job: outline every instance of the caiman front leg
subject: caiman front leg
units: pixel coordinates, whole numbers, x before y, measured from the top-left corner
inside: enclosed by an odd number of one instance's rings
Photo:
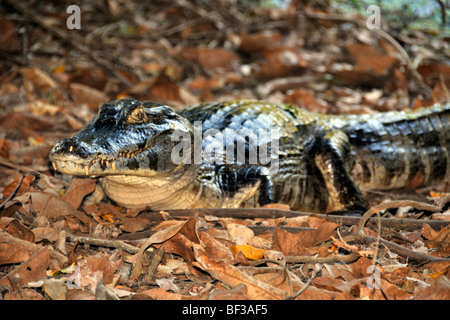
[[[321,133],[314,143],[313,152],[314,163],[322,175],[328,194],[328,212],[333,212],[338,213],[349,212],[360,213],[366,211],[367,205],[360,190],[349,173],[351,169],[352,160],[350,156],[350,145],[347,135],[341,131],[337,130],[331,130]]]
[[[257,203],[261,206],[276,202],[276,196],[275,185],[267,168],[258,166],[243,168],[233,171],[226,166],[220,166],[217,171],[217,174],[220,187],[225,196],[235,205],[231,206],[238,206],[257,194]]]

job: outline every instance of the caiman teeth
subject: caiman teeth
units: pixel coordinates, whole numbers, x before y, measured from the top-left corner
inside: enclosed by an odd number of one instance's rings
[[[111,164],[112,170],[115,171],[116,167],[116,162],[113,160],[112,159]]]
[[[52,165],[55,171],[57,170],[57,167],[56,162],[52,161]]]
[[[89,175],[89,165],[84,165],[84,171],[86,175]]]

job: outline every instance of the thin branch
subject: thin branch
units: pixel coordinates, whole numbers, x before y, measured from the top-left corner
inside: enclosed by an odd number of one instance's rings
[[[81,243],[95,245],[99,246],[119,249],[125,251],[129,253],[134,254],[138,253],[140,249],[137,247],[130,245],[129,245],[124,242],[120,240],[113,240],[101,239],[89,237],[70,235],[72,234],[67,234],[67,239],[72,242],[76,242],[77,241]]]
[[[361,217],[346,216],[344,215],[340,216],[327,214],[322,214],[278,209],[260,208],[241,208],[237,209],[219,208],[206,208],[204,209],[191,209],[165,210],[171,217],[188,217],[192,214],[197,213],[222,218],[222,217],[242,219],[253,218],[270,218],[274,219],[283,217],[290,218],[313,215],[321,217],[329,221],[349,226],[360,223]],[[446,221],[432,220],[403,219],[389,218],[380,218],[383,227],[396,227],[405,230],[414,230],[421,227],[424,222],[429,223],[433,229],[439,229],[448,225],[450,222]],[[153,220],[156,216],[159,220],[161,216],[158,212],[151,212],[150,211],[139,214],[151,220]],[[367,218],[367,222],[376,222],[376,219]],[[423,209],[429,211],[435,211],[433,210]],[[448,202],[444,200],[443,202]]]
[[[360,257],[359,253],[355,252],[352,253],[348,255],[336,255],[329,257],[323,257],[301,256],[287,256],[286,258],[286,262],[289,263],[303,263],[301,264],[310,263],[314,264],[317,263],[325,264],[346,263],[351,263],[355,261]]]
[[[363,236],[364,232],[363,228],[365,224],[370,217],[378,212],[378,213],[383,210],[391,208],[406,207],[412,207],[417,209],[422,210],[433,212],[440,212],[442,208],[441,205],[434,205],[422,202],[411,200],[394,200],[396,201],[391,201],[384,203],[382,203],[369,209],[363,216],[360,220],[358,226],[358,235]]]
[[[299,296],[307,289],[319,272],[319,270],[314,270],[313,274],[311,276],[302,288],[302,289],[298,291],[298,292],[293,295],[291,295],[285,298],[284,300],[294,300]]]
[[[19,180],[17,185],[7,198],[0,204],[0,209],[9,201],[13,198],[19,189],[25,176],[25,175],[22,174]]]

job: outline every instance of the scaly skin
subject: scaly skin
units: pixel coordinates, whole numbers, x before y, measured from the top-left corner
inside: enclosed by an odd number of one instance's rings
[[[98,177],[107,196],[120,205],[130,208],[149,207],[154,210],[188,208],[226,207],[230,208],[259,206],[274,202],[284,203],[296,210],[319,212],[365,210],[366,204],[360,190],[383,190],[418,186],[447,179],[450,169],[450,119],[450,105],[433,107],[412,112],[393,112],[371,115],[336,116],[315,114],[291,105],[276,105],[261,101],[240,101],[204,104],[190,107],[176,115],[169,107],[151,103],[132,100],[119,100],[102,105],[98,114],[78,133],[57,143],[49,155],[55,169],[66,174]],[[172,138],[175,131],[191,138],[182,150],[197,151],[203,149],[203,157],[196,152],[172,153],[180,148],[180,140]],[[276,140],[264,139],[255,134],[268,131],[276,130]],[[227,144],[219,138],[222,133],[226,138],[231,131],[234,135],[231,144]],[[239,152],[227,154],[225,150],[229,145]],[[201,142],[193,133],[202,131]],[[223,152],[217,146],[218,141],[222,142]],[[174,162],[174,154],[182,155]],[[244,145],[246,152],[239,155]],[[216,163],[209,163],[216,158]]]

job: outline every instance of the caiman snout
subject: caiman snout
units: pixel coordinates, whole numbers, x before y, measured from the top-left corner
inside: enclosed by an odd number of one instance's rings
[[[83,141],[76,141],[72,138],[65,138],[58,142],[52,149],[50,153],[50,157],[58,155],[67,155],[72,154],[77,156],[78,157],[84,158],[90,156],[92,152],[89,152],[89,150]]]

